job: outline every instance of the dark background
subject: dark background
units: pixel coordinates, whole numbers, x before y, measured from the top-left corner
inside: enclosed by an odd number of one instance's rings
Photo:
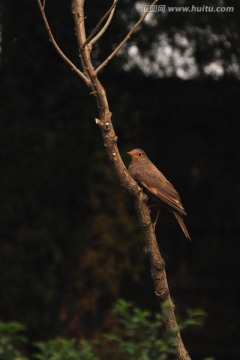
[[[0,316],[1,321],[17,320],[26,323],[31,339],[45,339],[59,335],[84,337],[96,334],[105,326],[106,315],[118,297],[123,297],[144,308],[158,310],[147,262],[143,254],[143,240],[138,225],[131,198],[121,189],[107,159],[100,134],[94,120],[97,115],[96,104],[81,81],[56,54],[49,41],[41,20],[36,3],[24,0],[19,7],[13,2],[1,3],[2,46],[1,51],[1,121],[0,125],[1,161],[0,192],[0,287],[1,291]],[[124,160],[128,164],[126,152],[135,147],[141,147],[178,190],[188,214],[186,222],[193,241],[189,245],[170,214],[162,214],[157,229],[158,240],[166,263],[169,284],[178,314],[183,315],[188,307],[201,308],[208,312],[204,328],[185,332],[183,337],[193,359],[202,359],[207,356],[213,356],[218,360],[240,359],[239,326],[239,247],[239,198],[240,186],[238,173],[239,159],[239,71],[231,71],[232,60],[239,65],[239,7],[236,3],[234,14],[157,15],[162,20],[153,26],[144,26],[131,40],[131,44],[138,44],[143,55],[148,53],[150,45],[161,31],[166,31],[174,48],[174,34],[182,32],[196,43],[194,56],[200,72],[195,78],[187,81],[177,78],[175,69],[170,77],[145,76],[136,66],[124,73],[125,53],[113,60],[100,76],[108,95],[120,151]],[[77,63],[77,49],[69,3],[48,3],[48,14],[58,41],[69,56]],[[125,34],[128,26],[124,13],[133,21],[138,15],[129,1],[123,1],[113,23],[93,55],[102,60]],[[90,30],[108,6],[102,0],[92,15],[93,1],[86,2]],[[203,72],[207,62],[218,59],[222,61],[224,72],[220,78],[212,77]],[[202,32],[193,31],[191,25],[203,30],[207,28],[219,38],[214,42]]]

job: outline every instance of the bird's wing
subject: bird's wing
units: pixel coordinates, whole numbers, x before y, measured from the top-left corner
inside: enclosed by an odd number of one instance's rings
[[[140,169],[136,169],[134,176],[135,180],[140,184],[147,189],[147,191],[155,196],[171,207],[178,211],[180,214],[187,215],[180,200],[179,194],[178,193],[173,186],[157,168],[150,162],[145,167],[141,167],[141,172]]]

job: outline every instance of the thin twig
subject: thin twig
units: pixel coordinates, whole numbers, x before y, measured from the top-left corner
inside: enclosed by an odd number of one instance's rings
[[[91,84],[91,93],[95,95],[97,100],[98,106],[101,110],[101,116],[108,107],[107,100],[105,92],[102,87],[102,86],[97,78],[91,59],[91,54],[90,50],[88,46],[83,46],[86,41],[84,5],[84,0],[72,0],[72,11],[74,19],[78,41],[79,50],[83,68],[86,75],[89,79]],[[104,119],[106,117],[103,115]],[[98,94],[101,93],[101,96]]]
[[[72,0],[72,11],[74,19],[76,32],[78,43],[79,50],[79,54],[84,74],[90,81],[91,85],[91,89],[92,93],[95,90],[92,88],[93,84],[92,71],[89,69],[93,70],[93,67],[91,61],[90,52],[88,47],[84,47],[83,45],[86,41],[85,19],[84,10],[84,1],[86,0]]]
[[[116,5],[114,3],[118,1],[119,0],[115,0],[113,4],[110,8],[106,13],[99,21],[83,45],[84,46],[86,46],[93,38],[102,24],[104,20],[105,20],[112,10]]]
[[[77,8],[76,10],[79,15],[80,15],[77,23],[79,31],[80,35],[81,33],[81,39],[83,44],[86,40],[86,36],[85,23],[84,8],[84,4],[85,0],[80,0],[76,2],[76,6]]]
[[[93,44],[97,42],[107,29],[110,24],[114,14],[118,0],[114,0],[114,2],[110,9],[109,10],[103,17],[99,22],[99,26],[98,25],[95,27],[99,27],[100,26],[100,25],[108,15],[109,13],[109,16],[105,24],[101,30],[99,32],[89,43],[89,47],[92,48]]]
[[[57,52],[70,67],[82,78],[87,85],[88,86],[90,86],[90,82],[88,79],[80,69],[76,67],[72,61],[65,55],[58,45],[53,35],[49,24],[45,13],[44,8],[41,2],[41,0],[37,0],[37,2],[39,6],[40,12],[42,16],[44,23],[50,39],[54,47]]]
[[[127,35],[123,40],[111,54],[100,64],[96,70],[96,74],[97,73],[105,67],[111,59],[115,56],[128,40],[131,36],[132,34],[135,30],[142,22],[151,10],[151,6],[154,6],[158,1],[159,0],[154,0],[152,4],[149,7],[148,11],[144,13],[144,14],[137,22],[132,28]]]

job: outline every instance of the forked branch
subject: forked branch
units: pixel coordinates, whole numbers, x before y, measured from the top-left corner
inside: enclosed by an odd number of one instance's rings
[[[159,0],[154,0],[150,7],[148,9],[142,16],[135,24],[123,40],[111,54],[100,64],[96,70],[96,74],[97,73],[105,67],[108,63],[121,49],[129,39],[130,38],[132,34],[136,29],[143,21],[146,17],[150,11],[152,6],[154,6],[158,1]]]
[[[57,43],[53,35],[52,31],[45,13],[45,0],[42,4],[41,0],[37,0],[37,1],[40,11],[43,21],[49,36],[49,38],[53,45],[55,49],[60,56],[71,68],[73,70],[79,75],[88,86],[90,86],[90,82],[89,80],[79,68],[69,59],[61,49]]]

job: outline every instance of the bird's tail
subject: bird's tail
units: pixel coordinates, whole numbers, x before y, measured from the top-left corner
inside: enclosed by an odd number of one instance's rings
[[[186,227],[183,219],[181,215],[180,215],[175,211],[173,209],[173,213],[179,224],[186,237],[190,242],[191,240],[191,238],[188,231]]]

